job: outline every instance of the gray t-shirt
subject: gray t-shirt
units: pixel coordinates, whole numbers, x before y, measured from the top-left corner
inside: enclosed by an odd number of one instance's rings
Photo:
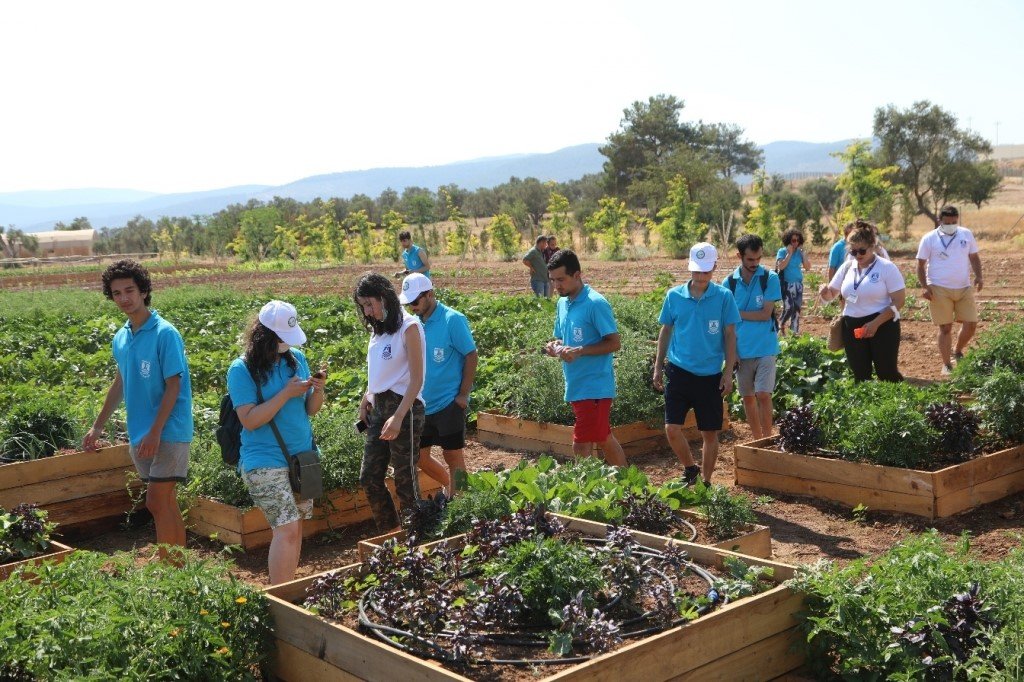
[[[525,254],[524,259],[532,265],[533,269],[531,276],[531,281],[548,281],[549,277],[545,260],[541,251],[534,247]]]

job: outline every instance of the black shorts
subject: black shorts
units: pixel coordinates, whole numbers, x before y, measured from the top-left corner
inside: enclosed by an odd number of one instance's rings
[[[680,425],[684,423],[687,414],[691,408],[695,411],[697,427],[701,431],[720,431],[723,426],[723,401],[720,386],[722,377],[721,373],[708,376],[699,376],[678,367],[671,363],[667,363],[664,375],[665,423]]]
[[[420,440],[421,449],[436,445],[445,450],[456,450],[464,448],[465,442],[466,422],[465,418],[466,412],[453,401],[449,406],[436,413],[426,416],[424,428]]]

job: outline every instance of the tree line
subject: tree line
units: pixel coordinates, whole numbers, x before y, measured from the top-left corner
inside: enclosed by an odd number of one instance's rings
[[[867,218],[905,237],[910,223],[917,214],[935,220],[941,204],[967,201],[979,207],[995,195],[1001,177],[993,161],[984,160],[992,146],[977,134],[960,128],[954,115],[925,100],[902,110],[890,104],[875,111],[873,134],[877,142],[857,141],[839,155],[845,170],[836,177],[814,179],[792,190],[782,178],[764,173],[762,152],[736,125],[683,120],[684,102],[671,95],[656,95],[625,108],[619,127],[599,150],[606,158],[602,172],[560,183],[513,177],[500,186],[470,190],[451,183],[433,190],[424,187],[388,188],[376,197],[361,194],[302,202],[283,197],[232,205],[213,214],[148,219],[138,215],[123,226],[99,228],[94,248],[97,253],[159,252],[176,258],[191,256],[235,257],[254,261],[276,258],[371,262],[398,258],[397,233],[411,228],[415,240],[433,251],[464,257],[490,251],[509,261],[538,233],[555,233],[563,243],[585,250],[602,249],[609,258],[624,258],[628,245],[650,248],[655,232],[664,253],[680,258],[693,242],[708,238],[722,245],[731,243],[741,230],[758,233],[770,247],[788,226],[805,229],[813,243],[826,244],[853,217]],[[32,238],[11,227],[4,248],[17,236],[25,250],[32,251]],[[58,223],[56,229],[91,228],[88,218],[80,216],[68,224]],[[735,178],[753,174],[752,192],[746,199]]]

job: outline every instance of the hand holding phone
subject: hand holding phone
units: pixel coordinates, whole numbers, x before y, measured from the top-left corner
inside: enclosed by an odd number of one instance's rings
[[[368,426],[364,420],[360,419],[353,424],[358,433],[363,433],[367,430]]]

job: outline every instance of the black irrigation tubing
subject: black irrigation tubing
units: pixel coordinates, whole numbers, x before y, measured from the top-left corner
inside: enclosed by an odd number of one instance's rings
[[[359,601],[359,623],[388,645],[411,654],[448,663],[461,663],[461,661],[434,642],[410,632],[370,621],[365,607],[370,600],[373,612],[385,615],[370,598],[375,588],[370,588]],[[551,659],[479,659],[473,662],[479,665],[502,665],[525,666],[578,664],[592,660],[598,654],[592,655]],[[476,642],[532,647],[541,646],[546,642],[538,635],[533,639],[514,640],[501,638],[502,632],[473,635]],[[689,621],[680,617],[665,625],[657,625],[620,634],[621,639],[629,639],[650,634],[655,634]],[[705,581],[713,589],[716,578],[703,568],[689,561],[684,561],[682,566]],[[426,648],[420,649],[396,642],[390,635],[408,638]],[[671,592],[675,593],[671,580],[663,571],[649,567],[647,568],[669,583]],[[654,557],[664,556],[659,551],[646,548],[636,554]],[[648,612],[638,617],[622,623],[631,624],[648,619],[653,612]],[[698,609],[697,613],[702,616],[714,608],[714,603]],[[442,632],[439,637],[451,638],[454,633]],[[728,603],[728,596],[722,595],[722,605]],[[515,637],[523,637],[523,633],[509,634]],[[619,599],[621,595],[616,595],[615,599]]]

